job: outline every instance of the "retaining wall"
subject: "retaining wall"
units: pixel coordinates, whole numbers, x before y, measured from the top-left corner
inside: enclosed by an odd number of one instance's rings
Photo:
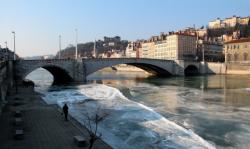
[[[0,62],[0,116],[2,111],[2,110],[6,103],[7,103],[6,98],[8,91],[12,86],[13,84],[13,62],[11,61],[7,62],[7,61],[3,62]]]
[[[250,74],[250,63],[228,63],[227,66],[227,74]]]
[[[223,63],[215,63],[210,62],[206,63],[206,73],[209,74],[226,74],[226,65]]]

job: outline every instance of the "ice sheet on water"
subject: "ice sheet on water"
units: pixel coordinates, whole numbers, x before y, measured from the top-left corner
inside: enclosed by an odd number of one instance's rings
[[[45,97],[43,98],[47,104],[56,104],[60,102],[60,103],[64,102],[75,103],[83,101],[87,99],[87,97],[79,92],[79,91],[71,89],[67,90],[57,91],[51,92],[47,92]]]
[[[49,92],[45,97],[45,101],[48,103],[57,103],[61,105],[65,102],[69,103],[70,114],[81,123],[85,123],[84,115],[88,112],[93,113],[96,108],[101,107],[101,112],[109,114],[99,125],[99,132],[102,133],[102,138],[113,147],[118,149],[125,148],[123,149],[132,148],[145,148],[143,149],[152,148],[190,148],[213,148],[215,147],[197,135],[192,130],[188,130],[168,120],[150,108],[135,102],[128,99],[117,89],[104,85],[83,85],[78,87],[78,89],[70,89],[61,91]],[[89,99],[95,99],[93,100],[87,100]]]

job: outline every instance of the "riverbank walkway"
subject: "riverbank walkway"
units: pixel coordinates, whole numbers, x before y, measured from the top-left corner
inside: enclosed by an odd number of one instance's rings
[[[40,94],[34,92],[32,88],[19,87],[16,95],[15,90],[11,91],[11,96],[8,97],[8,104],[4,109],[2,115],[0,115],[0,149],[71,149],[88,148],[88,145],[79,147],[73,142],[73,137],[77,135],[81,135],[87,138],[88,135],[86,129],[73,119],[70,117],[69,121],[65,121],[58,108],[58,107],[52,105],[48,105],[41,99]],[[16,127],[18,127],[14,125],[14,114],[16,110],[20,110],[22,115],[21,117],[23,121],[22,127],[24,131],[23,139],[18,140],[14,139],[14,135]],[[111,147],[101,140],[98,140],[94,145],[93,149],[111,149]]]

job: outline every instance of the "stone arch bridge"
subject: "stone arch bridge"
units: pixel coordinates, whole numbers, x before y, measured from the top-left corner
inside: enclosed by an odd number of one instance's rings
[[[86,77],[91,74],[106,67],[114,66],[120,64],[126,64],[135,66],[154,74],[164,76],[174,75],[181,76],[192,74],[199,74],[201,71],[201,65],[199,62],[177,61],[167,60],[136,58],[115,58],[97,59],[82,59],[78,60],[66,59],[59,59],[37,60],[21,60],[15,61],[14,66],[14,72],[18,81],[24,80],[27,75],[33,71],[38,68],[43,68],[49,71],[53,75],[54,79],[54,84],[58,84],[72,82],[82,82],[86,81]]]

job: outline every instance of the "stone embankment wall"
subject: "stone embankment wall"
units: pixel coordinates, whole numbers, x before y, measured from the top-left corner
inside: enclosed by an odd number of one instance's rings
[[[10,62],[0,62],[0,114],[1,116],[2,109],[6,103],[7,102],[6,99],[7,93],[9,88],[10,89],[13,85],[13,62],[9,61]]]
[[[223,63],[216,63],[208,62],[208,64],[207,62],[205,66],[206,68],[206,74],[226,74],[226,65]]]
[[[227,63],[229,64],[221,63],[206,63],[205,68],[206,66],[206,73],[209,74],[223,74],[234,75],[232,74],[239,75],[249,75],[250,73],[250,63]]]
[[[228,63],[227,66],[227,74],[244,74],[242,75],[246,74],[250,74],[250,63]]]

